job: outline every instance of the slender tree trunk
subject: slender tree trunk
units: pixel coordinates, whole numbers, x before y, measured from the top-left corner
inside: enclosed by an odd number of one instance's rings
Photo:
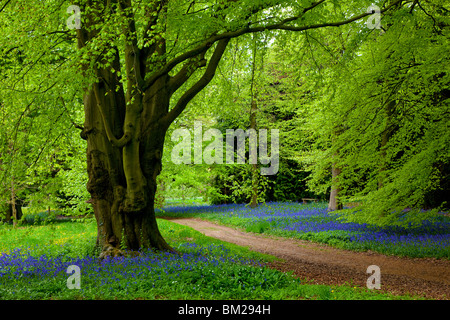
[[[252,192],[251,196],[250,207],[254,208],[257,207],[258,187],[259,177],[258,166],[256,162],[255,162],[251,164],[252,176]],[[250,129],[257,131],[256,130],[256,120],[257,104],[255,100],[256,99],[252,99],[252,105],[250,115]]]
[[[1,218],[0,216],[0,221],[8,222],[12,220],[14,225],[14,214],[16,218],[15,220],[18,221],[22,218],[23,214],[22,211],[22,207],[23,201],[19,198],[18,200],[16,192],[15,190],[14,192],[16,196],[14,200],[14,206],[13,204],[12,197],[7,203],[6,209],[6,213],[5,217]]]
[[[257,47],[257,39],[255,34],[252,34],[253,39],[254,43],[253,54],[252,68],[251,89],[251,98],[250,121],[250,131],[256,131],[257,127],[257,111],[258,109],[257,104],[257,100],[255,86],[256,57]],[[256,159],[251,159],[250,157],[256,157],[256,150],[253,150],[253,155],[251,152],[249,156],[250,161],[252,176],[252,190],[250,203],[250,207],[253,208],[257,207],[258,190],[259,178],[258,167]]]
[[[341,190],[339,183],[339,176],[342,171],[338,166],[336,160],[338,156],[337,150],[333,155],[334,159],[332,165],[332,180],[331,189],[328,207],[328,210],[333,211],[337,210],[341,210],[343,207],[342,203],[339,198]],[[332,135],[332,143],[336,145],[336,140],[342,129],[343,128],[336,127]]]
[[[11,181],[11,207],[12,213],[13,227],[15,228],[17,225],[17,217],[16,202],[16,198],[14,186],[14,178],[12,178]]]
[[[332,166],[332,184],[329,201],[328,208],[329,211],[341,210],[343,207],[341,202],[339,199],[340,188],[339,185],[338,178],[341,173],[341,169],[337,167],[335,163],[333,163]]]

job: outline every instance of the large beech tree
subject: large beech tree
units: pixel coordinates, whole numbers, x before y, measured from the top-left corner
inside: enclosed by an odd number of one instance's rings
[[[101,1],[84,1],[79,4],[82,13],[81,28],[77,32],[77,42],[81,55],[80,65],[84,76],[92,80],[86,88],[84,97],[85,121],[82,135],[87,141],[87,165],[89,177],[88,187],[98,226],[98,243],[102,250],[102,255],[114,255],[121,254],[119,247],[124,244],[129,249],[136,250],[142,247],[164,250],[172,250],[159,233],[154,212],[154,201],[157,184],[156,179],[160,172],[165,136],[169,127],[183,111],[191,100],[211,82],[230,40],[245,34],[275,30],[302,31],[310,29],[344,25],[368,16],[364,6],[358,14],[354,7],[346,6],[342,8],[332,1],[212,1],[208,2],[156,0],[152,1],[105,0]],[[384,11],[395,5],[391,4]]]
[[[338,26],[359,22],[358,28],[366,27],[364,22],[371,13],[366,11],[372,2],[359,0],[344,2],[329,0],[219,0],[198,2],[194,0],[84,0],[68,2],[53,0],[44,4],[40,1],[24,1],[16,7],[26,11],[30,7],[29,15],[41,15],[35,22],[40,25],[29,32],[29,38],[38,31],[58,25],[58,30],[47,30],[46,35],[76,35],[77,52],[76,59],[77,72],[83,80],[85,120],[81,135],[87,142],[87,168],[89,179],[87,186],[98,225],[98,244],[101,249],[101,256],[113,256],[122,254],[120,248],[125,246],[129,249],[150,248],[161,250],[172,250],[159,232],[154,210],[156,179],[162,169],[161,162],[166,132],[194,97],[212,81],[220,62],[226,55],[227,46],[232,39],[249,33],[266,32],[277,36],[287,31],[298,32],[300,37],[305,30]],[[80,28],[73,31],[61,26],[61,12],[70,5],[77,5],[81,10]],[[379,2],[382,13],[409,1]],[[51,20],[52,15],[58,16],[59,21]],[[27,23],[23,19],[16,23]]]

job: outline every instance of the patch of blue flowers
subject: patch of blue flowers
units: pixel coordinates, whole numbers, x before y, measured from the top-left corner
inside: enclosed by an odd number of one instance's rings
[[[200,246],[194,243],[184,243],[179,246],[179,253],[144,251],[138,256],[130,257],[117,257],[100,260],[91,256],[69,259],[63,256],[56,257],[45,255],[33,256],[31,251],[17,249],[8,254],[1,254],[0,259],[0,299],[23,298],[29,299],[59,297],[69,294],[71,299],[77,296],[84,298],[108,297],[121,298],[128,298],[129,294],[147,298],[164,297],[165,293],[174,296],[174,290],[181,294],[180,298],[187,298],[191,295],[200,294],[214,295],[214,288],[208,288],[212,285],[222,284],[226,287],[230,281],[230,277],[240,268],[244,268],[246,274],[263,270],[260,262],[232,254],[229,249],[221,245]],[[70,265],[77,265],[81,271],[81,290],[67,290],[66,282],[69,275],[65,272]],[[261,281],[252,284],[253,288],[258,287],[263,288],[267,279],[255,277]],[[241,277],[242,284],[245,288],[244,278]]]
[[[396,226],[380,226],[362,223],[347,222],[341,219],[335,214],[330,214],[325,204],[273,203],[267,203],[253,209],[245,205],[235,204],[212,206],[173,207],[167,209],[159,215],[196,216],[246,228],[249,231],[270,233],[274,234],[294,236],[299,238],[327,243],[350,249],[378,251],[382,253],[418,257],[450,258],[450,218],[444,216],[431,220],[425,220],[420,225]]]

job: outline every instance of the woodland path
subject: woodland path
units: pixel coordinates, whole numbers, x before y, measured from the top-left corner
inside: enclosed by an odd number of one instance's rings
[[[409,258],[390,256],[372,252],[357,252],[334,248],[327,245],[314,243],[307,241],[277,237],[245,232],[208,221],[192,218],[184,218],[182,219],[169,219],[173,222],[190,227],[208,236],[249,248],[254,251],[272,255],[282,260],[268,263],[269,266],[283,271],[292,271],[297,276],[311,283],[333,285],[349,284],[353,286],[366,287],[366,282],[370,274],[366,273],[368,265],[376,265],[380,267],[381,275],[381,292],[388,292],[396,294],[408,294],[424,296],[428,298],[450,300],[450,261],[430,258]]]

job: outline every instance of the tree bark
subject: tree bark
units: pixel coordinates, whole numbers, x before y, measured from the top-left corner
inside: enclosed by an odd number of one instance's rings
[[[16,195],[16,199],[14,200],[14,204],[12,203],[13,201],[11,201],[7,202],[6,211],[4,218],[0,216],[0,221],[7,222],[8,222],[12,221],[14,226],[16,226],[15,220],[16,222],[18,221],[22,218],[23,214],[22,209],[22,202],[19,198],[18,200]]]
[[[112,133],[116,136],[122,136],[123,132],[121,128],[127,126],[127,119],[124,115],[125,103],[122,93],[108,91],[105,83],[114,83],[116,79],[110,78],[106,82],[98,85],[99,95],[95,95],[92,88],[85,97],[85,135],[88,144],[87,151],[87,166],[89,178],[87,188],[91,195],[91,200],[97,222],[97,243],[101,250],[101,257],[122,255],[123,249],[136,250],[143,248],[153,248],[159,250],[172,250],[160,234],[157,224],[154,209],[154,203],[156,191],[156,179],[161,170],[161,162],[164,139],[167,128],[154,124],[155,113],[168,108],[168,96],[159,86],[163,85],[164,79],[159,80],[153,87],[149,89],[148,96],[158,92],[152,99],[142,101],[143,109],[138,118],[137,126],[139,133],[130,144],[123,148],[112,145],[109,140],[103,120],[113,128]],[[97,98],[100,98],[101,107],[106,111],[102,117],[100,109],[97,104]],[[109,95],[104,96],[107,90]]]

